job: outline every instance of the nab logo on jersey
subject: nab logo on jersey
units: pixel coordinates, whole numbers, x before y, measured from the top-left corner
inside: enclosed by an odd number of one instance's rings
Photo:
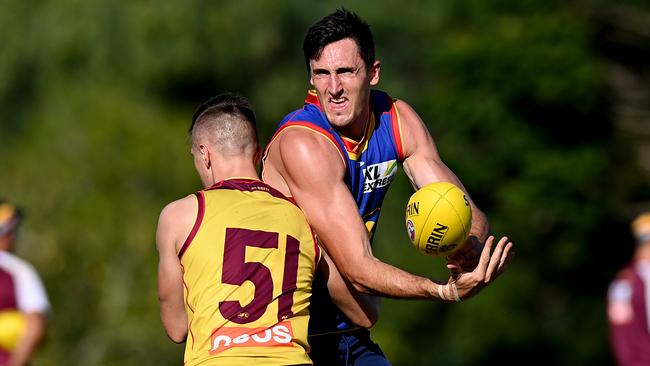
[[[364,185],[364,193],[368,193],[378,188],[384,187],[390,184],[394,178],[397,169],[397,163],[395,159],[381,163],[367,166],[363,169]]]

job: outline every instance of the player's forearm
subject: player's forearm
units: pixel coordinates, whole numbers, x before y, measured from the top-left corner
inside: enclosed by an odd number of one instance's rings
[[[484,243],[490,234],[491,229],[486,215],[472,203],[472,224],[470,232],[470,236],[474,236],[482,243]]]
[[[182,274],[178,260],[174,251],[168,250],[161,252],[158,275],[158,294],[161,318],[164,327],[170,339],[176,343],[180,343],[185,340],[187,333],[187,314],[184,307]]]
[[[357,262],[354,268],[344,273],[344,275],[354,287],[358,291],[363,293],[401,299],[427,299],[431,300],[440,298],[438,290],[439,284],[430,279],[414,275],[373,258]]]
[[[27,327],[25,333],[12,353],[8,366],[22,366],[28,364],[29,361],[34,351],[42,339],[45,331],[45,318],[42,314],[36,313],[31,313],[26,315],[27,319]]]
[[[167,301],[162,297],[160,304],[161,319],[166,332],[169,338],[176,343],[181,343],[185,341],[188,331],[188,325],[187,314],[182,306],[180,306],[172,301]]]

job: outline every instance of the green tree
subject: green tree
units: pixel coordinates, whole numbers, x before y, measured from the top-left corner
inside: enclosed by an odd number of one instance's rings
[[[9,0],[0,3],[0,169],[6,174],[0,182],[0,195],[25,207],[27,216],[17,250],[40,270],[54,306],[46,343],[37,356],[34,365],[153,365],[182,363],[182,347],[167,341],[159,319],[155,283],[157,255],[153,244],[157,217],[164,204],[200,188],[191,163],[186,133],[194,108],[207,97],[229,89],[249,96],[257,109],[262,140],[266,141],[283,114],[300,106],[308,83],[300,46],[306,27],[340,4],[291,0],[280,5],[257,0],[239,2],[175,1],[156,3],[97,0],[86,2],[67,0],[39,2],[38,6],[23,1]],[[395,365],[475,365],[507,360],[521,364],[609,364],[604,313],[604,292],[610,275],[627,257],[626,204],[648,198],[646,182],[631,157],[630,136],[621,135],[613,125],[616,99],[608,82],[608,55],[601,51],[603,18],[586,9],[608,9],[607,1],[586,4],[554,1],[414,1],[407,3],[393,0],[380,3],[359,1],[349,6],[372,25],[382,66],[381,88],[413,105],[427,123],[445,161],[458,174],[489,218],[496,235],[508,234],[517,245],[517,257],[506,274],[477,297],[461,305],[386,300],[374,334]],[[445,277],[444,260],[423,257],[407,244],[403,212],[412,187],[401,174],[389,194],[375,243],[379,257],[414,272],[439,278]],[[647,44],[631,41],[637,48],[647,50]]]

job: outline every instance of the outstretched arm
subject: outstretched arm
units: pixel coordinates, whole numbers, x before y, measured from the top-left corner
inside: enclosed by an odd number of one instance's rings
[[[398,298],[413,298],[430,299],[441,298],[439,289],[446,281],[435,282],[427,278],[414,275],[379,260],[373,256],[366,227],[358,213],[356,203],[344,182],[345,166],[336,148],[326,139],[315,133],[301,129],[289,129],[279,136],[275,148],[280,150],[268,157],[273,165],[284,178],[293,196],[306,215],[308,220],[319,236],[325,249],[342,275],[346,279],[360,292]],[[484,279],[476,279],[476,285]]]

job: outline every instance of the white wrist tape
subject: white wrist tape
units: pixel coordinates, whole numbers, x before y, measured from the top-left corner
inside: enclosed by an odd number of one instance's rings
[[[443,290],[443,286],[442,285],[438,285],[438,292],[439,296],[441,299],[446,301],[447,299],[445,295]]]
[[[451,285],[452,293],[454,301],[459,302],[461,302],[461,300],[458,294],[458,290],[456,285],[454,284],[456,283],[452,283]]]

